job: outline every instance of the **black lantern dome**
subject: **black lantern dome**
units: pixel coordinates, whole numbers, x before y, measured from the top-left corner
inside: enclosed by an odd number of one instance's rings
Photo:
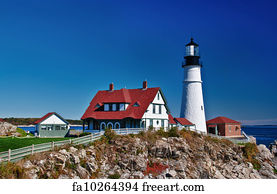
[[[202,66],[201,65],[199,61],[200,56],[199,53],[199,46],[198,44],[194,42],[193,38],[191,38],[191,41],[187,44],[186,44],[185,48],[186,50],[184,60],[185,58],[185,63],[183,63],[183,67],[187,65],[198,65]]]

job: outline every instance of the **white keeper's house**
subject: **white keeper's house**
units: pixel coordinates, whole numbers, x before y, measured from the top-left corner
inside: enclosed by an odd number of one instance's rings
[[[83,126],[88,125],[88,130],[103,130],[107,128],[119,129],[120,128],[149,128],[149,126],[153,126],[156,129],[162,127],[166,129],[169,127],[169,109],[165,98],[160,87],[150,88],[147,87],[147,82],[144,80],[142,88],[134,89],[126,89],[114,90],[114,85],[110,84],[109,90],[98,91],[92,100],[89,106],[82,117],[83,122]]]

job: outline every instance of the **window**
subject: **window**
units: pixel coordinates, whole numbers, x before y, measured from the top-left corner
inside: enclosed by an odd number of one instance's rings
[[[104,104],[104,111],[109,111],[109,104]]]
[[[158,92],[157,99],[160,100],[160,94]]]
[[[156,113],[155,108],[155,104],[153,104],[153,113]]]
[[[118,122],[117,121],[114,125],[114,126],[115,129],[119,129],[120,127],[120,123]]]
[[[61,130],[66,130],[66,126],[61,126]]]
[[[159,125],[159,120],[158,121],[157,119],[156,124]]]
[[[116,105],[118,104],[112,104],[112,111],[116,111],[117,106]]]
[[[106,125],[103,121],[100,125],[100,129],[103,130],[106,128]]]
[[[125,105],[124,104],[120,104],[120,108],[119,109],[120,111],[124,111],[125,109]]]
[[[161,126],[164,127],[164,120],[161,120]]]
[[[41,130],[46,130],[46,126],[41,126]]]
[[[47,130],[51,131],[52,130],[52,126],[47,126]]]
[[[153,119],[150,119],[150,126],[153,126]]]
[[[229,126],[229,132],[231,132],[231,126]]]
[[[57,130],[60,130],[61,129],[59,125],[55,126],[56,131]]]
[[[116,111],[119,111],[120,109],[120,104],[116,104]]]
[[[112,111],[112,104],[109,104],[109,111]]]
[[[141,124],[141,128],[145,128],[145,121],[142,121]]]
[[[137,102],[135,102],[133,106],[134,107],[139,107],[139,103]]]
[[[100,106],[98,102],[95,107],[95,108],[99,108]]]
[[[126,103],[125,106],[125,111],[127,109],[129,104]]]
[[[159,105],[159,114],[162,114],[162,105]]]
[[[110,121],[107,125],[107,128],[112,129],[113,129],[113,125]]]

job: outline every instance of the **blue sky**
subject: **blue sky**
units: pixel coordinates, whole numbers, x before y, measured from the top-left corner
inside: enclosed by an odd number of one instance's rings
[[[179,116],[181,102],[183,71],[181,65],[184,54],[184,46],[192,35],[200,46],[201,58],[203,62],[202,74],[205,106],[207,119],[222,115],[238,120],[277,121],[277,70],[276,63],[277,27],[276,2],[267,0],[261,1],[245,0],[235,1],[153,1],[104,0],[98,1],[89,0],[63,1],[13,1],[0,1],[0,117],[40,117],[49,112],[56,111],[66,118],[79,119],[82,115],[97,91],[107,89],[110,82],[115,83],[115,89],[128,88],[138,88],[142,86],[142,81],[146,79],[149,87],[161,87],[167,99],[170,109],[174,116]]]

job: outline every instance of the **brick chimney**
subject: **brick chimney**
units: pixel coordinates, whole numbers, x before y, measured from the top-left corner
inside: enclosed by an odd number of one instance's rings
[[[112,91],[114,90],[114,84],[112,82],[109,86],[109,90]]]
[[[143,89],[147,89],[147,81],[143,81]]]

